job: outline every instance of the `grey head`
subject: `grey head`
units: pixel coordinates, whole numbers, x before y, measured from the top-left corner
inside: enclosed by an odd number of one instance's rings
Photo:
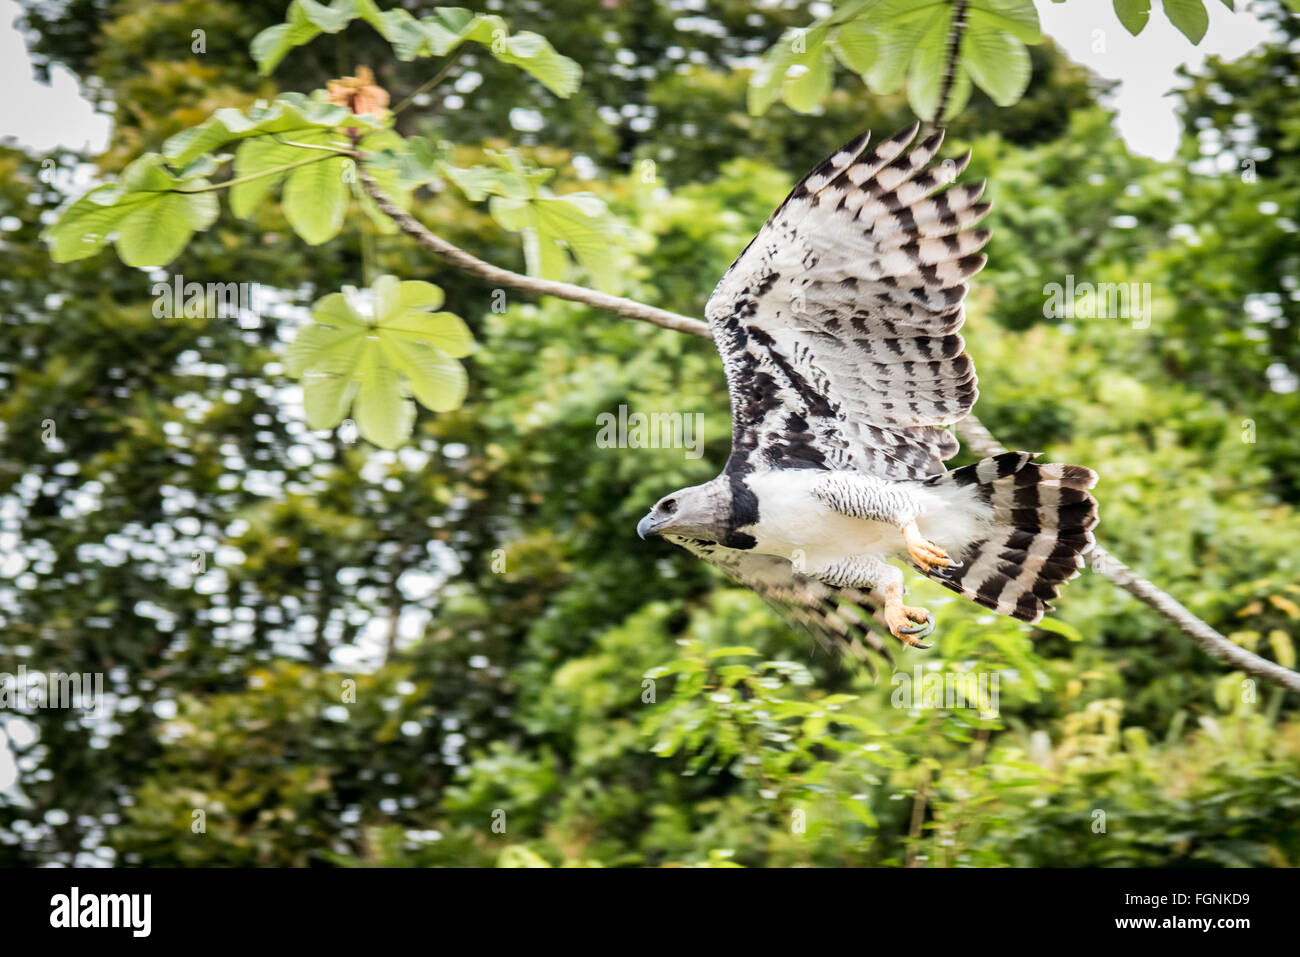
[[[643,539],[650,535],[676,535],[699,540],[718,541],[728,537],[731,524],[731,491],[726,479],[721,475],[708,483],[679,490],[661,499],[637,525],[637,533]]]

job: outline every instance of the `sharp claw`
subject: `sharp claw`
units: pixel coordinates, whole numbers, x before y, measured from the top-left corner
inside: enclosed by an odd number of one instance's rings
[[[919,635],[926,629],[926,623],[921,623],[914,627],[904,628],[900,628],[897,633],[900,635]]]

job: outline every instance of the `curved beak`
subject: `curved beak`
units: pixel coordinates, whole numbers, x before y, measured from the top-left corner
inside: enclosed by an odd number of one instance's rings
[[[654,534],[656,530],[656,526],[654,520],[654,513],[650,512],[638,522],[636,530],[639,537],[644,541],[648,534]]]

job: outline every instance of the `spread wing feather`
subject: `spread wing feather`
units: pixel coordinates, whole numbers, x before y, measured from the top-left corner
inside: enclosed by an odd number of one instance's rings
[[[943,139],[939,132],[907,151],[918,129],[914,126],[868,150],[869,133],[856,138],[812,171],[790,194],[724,276],[708,302],[706,314],[727,375],[733,413],[733,444],[728,473],[784,468],[848,469],[900,480],[940,474],[958,442],[946,427],[966,416],[977,398],[976,372],[958,330],[964,322],[965,280],[984,266],[988,230],[969,230],[990,208],[978,202],[984,184],[947,188],[965,167],[970,155],[930,165]]]
[[[864,663],[874,677],[875,668],[865,652],[868,648],[883,656],[892,667],[892,658],[880,636],[867,625],[868,620],[875,620],[882,629],[886,627],[878,616],[883,603],[870,589],[835,587],[796,572],[789,560],[752,551],[730,548],[716,543],[669,535],[664,537],[721,570],[736,582],[754,590],[787,622],[812,636],[830,650],[848,650]]]

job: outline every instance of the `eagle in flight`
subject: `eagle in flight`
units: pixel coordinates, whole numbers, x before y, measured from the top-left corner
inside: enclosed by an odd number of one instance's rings
[[[969,414],[978,396],[975,371],[961,336],[967,279],[984,267],[988,229],[967,230],[986,215],[982,183],[949,188],[971,156],[930,165],[944,137],[938,131],[907,152],[919,128],[914,126],[868,150],[868,132],[830,156],[798,184],[722,277],[705,307],[709,326],[724,365],[733,418],[732,451],[720,476],[705,484],[677,491],[661,499],[636,527],[640,536],[658,535],[704,559],[761,595],[789,620],[825,641],[841,640],[860,653],[863,641],[889,658],[885,644],[868,625],[874,620],[907,645],[925,648],[935,620],[926,609],[905,605],[900,558],[931,579],[990,609],[1030,623],[1040,620],[1061,583],[1078,575],[1098,520],[1094,471],[1077,465],[1036,464],[1032,452],[1006,452],[948,472],[943,463],[959,450],[950,426]]]

